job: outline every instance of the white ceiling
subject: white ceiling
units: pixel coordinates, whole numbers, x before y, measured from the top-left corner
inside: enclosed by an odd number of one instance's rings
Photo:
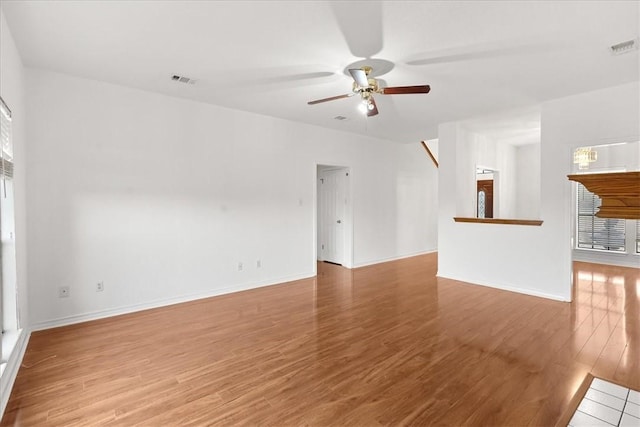
[[[438,123],[489,115],[502,111],[524,111],[527,117],[545,100],[639,80],[639,53],[612,56],[607,47],[639,36],[640,7],[639,1],[503,1],[357,2],[293,1],[2,1],[1,5],[25,65],[302,122],[410,143],[436,137]],[[368,118],[357,112],[357,97],[310,106],[307,101],[350,92],[352,79],[343,73],[349,65],[365,58],[376,58],[394,68],[380,77],[390,86],[431,84],[431,94],[376,96],[380,115]],[[174,82],[169,78],[176,73],[198,80],[194,86]],[[509,113],[514,127],[526,120]],[[509,126],[510,119],[499,119],[499,127]],[[333,120],[337,115],[347,116],[348,120]]]

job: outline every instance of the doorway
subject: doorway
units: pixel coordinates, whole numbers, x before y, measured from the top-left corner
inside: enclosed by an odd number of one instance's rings
[[[316,184],[317,192],[317,260],[340,265],[350,268],[352,267],[352,245],[351,232],[352,228],[350,198],[350,170],[346,167],[323,165],[317,165],[317,180]]]

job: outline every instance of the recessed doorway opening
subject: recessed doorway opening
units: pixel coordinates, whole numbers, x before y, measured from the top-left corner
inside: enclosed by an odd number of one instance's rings
[[[317,165],[316,181],[317,207],[316,238],[316,260],[341,265],[351,269],[353,265],[353,228],[351,198],[350,171],[349,167],[330,165]]]
[[[494,199],[496,199],[497,195],[494,187],[498,187],[498,171],[487,167],[477,166],[476,169],[476,218],[492,218],[497,217],[496,212]]]

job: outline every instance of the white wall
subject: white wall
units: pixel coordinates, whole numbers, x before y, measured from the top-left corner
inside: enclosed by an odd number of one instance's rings
[[[453,182],[455,186],[455,194],[459,195],[455,199],[457,216],[476,217],[476,193],[477,189],[476,178],[476,166],[479,162],[476,158],[476,150],[477,141],[481,136],[467,131],[460,126],[456,126],[453,140],[446,140],[450,147],[442,147],[444,140],[440,136],[440,128],[439,131],[439,163],[440,161],[439,179],[440,185],[448,185]],[[443,152],[449,153],[454,149],[457,154],[456,160],[453,164],[455,165],[455,172],[452,180],[449,176],[445,182],[442,164],[443,158]],[[439,193],[443,191],[442,186],[439,186]]]
[[[27,250],[26,227],[27,223],[26,204],[26,126],[27,120],[25,101],[25,95],[24,68],[9,28],[0,8],[0,95],[12,110],[12,137],[14,156],[14,169],[15,208],[17,275],[19,302],[18,309],[21,323],[28,324],[27,283]]]
[[[450,187],[456,185],[457,149],[460,127],[457,123],[445,123],[439,129],[440,176],[439,181],[439,276],[567,301],[571,299],[571,185],[565,176],[571,173],[573,147],[618,141],[622,139],[637,138],[640,133],[640,109],[638,105],[639,84],[636,82],[543,103],[541,119],[541,218],[544,222],[541,227],[486,224],[455,223],[457,197]]]
[[[561,99],[545,104],[543,111],[543,138],[557,143],[543,145],[542,158],[569,159],[555,175],[565,177],[573,171],[572,155],[575,148],[582,146],[590,146],[640,140],[640,83],[636,82],[620,86]],[[574,202],[572,188],[575,184],[570,183],[563,197],[569,223],[565,232],[573,237],[574,219]],[[595,256],[614,264],[617,256]],[[638,266],[637,262],[628,261],[634,257],[630,257],[620,263],[622,265]],[[543,179],[550,179],[549,174],[543,173]],[[597,261],[597,259],[588,257],[583,260]],[[557,187],[549,190],[557,193]],[[555,198],[559,199],[559,194],[554,194]]]
[[[597,159],[589,164],[587,168],[583,170],[579,170],[579,165],[573,164],[572,173],[589,173],[610,172],[615,171],[619,172],[624,171],[636,171],[640,170],[640,141],[630,141],[623,141],[619,144],[598,145],[590,146],[597,154]]]
[[[572,173],[591,173],[611,171],[640,171],[640,140],[620,144],[598,145],[592,148],[597,152],[597,160],[589,165],[587,170],[579,170],[578,165],[574,164]],[[640,268],[640,255],[636,251],[636,220],[626,220],[626,248],[625,252],[613,252],[578,248],[574,248],[573,255],[574,260]],[[572,231],[574,237],[576,225],[574,221]],[[572,214],[575,215],[575,202],[572,206]]]
[[[515,196],[516,204],[513,218],[526,219],[540,219],[540,181],[541,177],[540,162],[540,143],[535,143],[515,147],[516,156],[515,179],[517,190]]]
[[[30,297],[33,326],[39,328],[146,307],[310,276],[315,274],[315,180],[317,164],[350,166],[353,205],[354,259],[355,266],[436,250],[437,181],[435,168],[419,143],[406,145],[281,120],[39,70],[28,70],[29,106],[31,128],[29,151],[29,212]],[[70,286],[70,298],[57,298],[59,286]],[[95,292],[96,282],[104,280],[105,292]],[[238,272],[238,261],[244,262],[245,270]]]
[[[516,149],[512,144],[497,144],[496,157],[497,170],[499,171],[498,190],[499,191],[498,204],[499,209],[495,217],[502,218],[518,218],[516,214],[517,196]]]
[[[22,328],[29,325],[27,293],[27,235],[26,228],[27,224],[26,203],[26,161],[27,121],[25,103],[25,95],[24,68],[10,31],[1,8],[0,9],[0,95],[12,111],[12,137],[14,156],[14,164],[15,224],[16,230],[15,237],[16,257],[17,301],[18,327]],[[20,333],[14,331],[3,334],[2,359],[9,362],[0,371],[0,419],[9,398],[11,387],[15,379],[26,345],[28,335],[24,330]]]
[[[481,167],[498,171],[494,176],[494,218],[516,218],[517,193],[518,193],[516,178],[516,148],[509,144],[497,142],[485,135],[469,131],[462,124],[457,130],[457,161],[458,203],[457,216],[470,217],[477,217],[477,199],[476,168]]]

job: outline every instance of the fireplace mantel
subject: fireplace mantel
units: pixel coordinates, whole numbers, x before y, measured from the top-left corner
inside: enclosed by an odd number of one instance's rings
[[[578,174],[568,175],[568,179],[574,181],[582,183],[589,191],[596,194],[601,198],[602,202],[601,206],[596,216],[602,218],[635,219],[640,219],[640,171],[632,172],[599,173],[589,174]]]

